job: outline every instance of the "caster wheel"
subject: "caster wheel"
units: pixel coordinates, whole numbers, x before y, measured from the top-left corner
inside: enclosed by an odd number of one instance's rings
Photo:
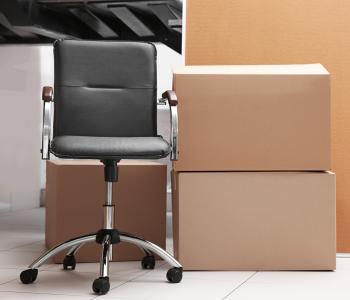
[[[147,255],[142,259],[142,263],[141,264],[143,269],[154,269],[155,265],[155,257],[152,255]]]
[[[33,283],[36,279],[38,274],[38,269],[29,269],[22,271],[20,275],[20,279],[23,284],[29,284]]]
[[[74,270],[76,266],[76,261],[74,255],[66,255],[63,262],[63,269],[66,270]]]
[[[94,280],[93,285],[92,287],[94,292],[99,295],[103,295],[107,293],[108,292],[110,288],[109,277],[101,277],[99,278]]]
[[[179,283],[182,279],[182,268],[179,268],[175,267],[173,268],[168,270],[167,275],[166,273],[167,280],[171,283]]]

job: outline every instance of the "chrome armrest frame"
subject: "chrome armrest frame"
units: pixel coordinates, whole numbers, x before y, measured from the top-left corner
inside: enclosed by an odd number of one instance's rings
[[[171,128],[170,135],[171,153],[170,158],[173,162],[174,161],[178,160],[178,152],[179,154],[178,147],[178,113],[177,106],[170,106],[170,110],[171,118],[170,116]]]
[[[42,137],[42,146],[41,151],[43,160],[49,160],[50,158],[50,153],[49,149],[51,138],[51,133],[52,113],[52,103],[50,102],[44,102],[43,111],[43,116]]]
[[[49,160],[50,158],[50,147],[51,137],[52,115],[52,105],[53,95],[52,88],[48,87],[44,87],[43,90],[43,113],[42,134],[42,147],[41,145],[42,160]]]
[[[158,100],[158,104],[161,105],[165,105],[167,101],[169,103],[170,111],[170,126],[171,124],[170,133],[170,141],[171,151],[170,158],[173,162],[174,161],[178,160],[179,151],[178,138],[178,114],[177,103],[178,103],[176,95],[174,91],[166,91],[166,92],[162,94],[162,98]]]

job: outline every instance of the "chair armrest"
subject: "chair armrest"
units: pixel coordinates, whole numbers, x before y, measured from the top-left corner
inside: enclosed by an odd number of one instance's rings
[[[177,106],[178,102],[176,94],[173,90],[169,90],[165,92],[162,95],[163,99],[166,99],[168,102],[170,106]]]
[[[170,90],[168,90],[162,94],[163,99],[169,103],[170,111],[170,119],[171,125],[170,138],[171,152],[170,159],[174,161],[178,159],[178,115],[177,106],[178,102],[177,97],[174,91]]]
[[[42,100],[45,102],[49,102],[53,101],[53,88],[49,86],[44,86],[42,92]]]
[[[44,103],[43,106],[43,114],[42,141],[42,145],[41,149],[42,157],[43,160],[47,160],[50,159],[50,150],[49,152],[51,137],[52,113],[53,89],[53,88],[48,86],[44,86],[42,92],[42,99]]]

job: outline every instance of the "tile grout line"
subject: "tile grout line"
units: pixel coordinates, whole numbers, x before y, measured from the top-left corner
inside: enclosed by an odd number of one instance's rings
[[[146,270],[148,271],[140,272],[141,273],[131,278],[117,286],[111,289],[112,290],[116,289],[123,285],[125,285],[125,284],[145,275],[153,271],[154,270]],[[166,263],[164,262],[163,264],[159,265],[161,267]]]
[[[79,297],[81,298],[86,296],[82,295],[78,295],[66,294],[56,293],[38,292],[22,291],[4,290],[2,291],[0,291],[0,295],[2,293],[10,293],[23,294],[40,295],[60,296],[75,297]]]
[[[256,271],[240,284],[237,286],[230,292],[225,296],[221,299],[223,300],[226,299],[242,286],[258,273],[258,271]]]
[[[32,242],[13,247],[6,249],[0,249],[0,252],[12,251],[21,252],[39,252],[42,250],[38,251],[40,250],[29,250],[25,249],[21,250],[17,250],[15,249],[26,247],[37,243],[41,241],[42,240],[38,240],[33,242]]]
[[[38,243],[42,241],[43,240],[38,240],[33,242],[26,244],[28,243],[24,244],[23,244],[19,246],[13,247],[8,249],[7,251],[11,251],[12,249],[12,251],[25,252],[43,252],[47,250],[48,249],[36,250],[27,250],[29,249],[18,250],[16,251],[17,248],[21,248],[33,245]]]
[[[108,293],[111,291],[116,289],[128,283],[133,281],[134,280],[143,276],[144,275],[148,274],[154,270],[149,270],[144,272],[143,272],[140,274],[136,275],[136,276],[131,278],[124,282],[112,288]],[[100,296],[98,295],[94,297],[90,299],[90,300],[99,298]],[[164,262],[158,266],[161,267],[165,265],[166,263],[167,262]]]
[[[13,279],[6,281],[2,283],[0,283],[0,286],[6,284],[7,284],[16,280],[18,279],[16,278],[14,279]],[[0,292],[1,292],[1,291],[0,290]]]
[[[15,281],[19,278],[17,277],[13,279],[10,279],[10,280],[0,283],[0,286],[6,284],[10,283],[11,282]],[[20,269],[14,268],[1,268],[1,270],[16,270],[17,272],[17,269],[19,273],[20,271]],[[0,292],[2,292],[1,290]]]
[[[1,283],[0,286],[6,284],[17,281],[19,276],[15,278],[5,282]],[[1,290],[0,292],[2,292]]]
[[[85,295],[81,295],[63,294],[59,293],[41,292],[19,291],[7,290],[6,290],[1,290],[0,293],[14,293],[33,294],[48,295],[67,296],[81,297],[85,297]],[[136,276],[131,278],[128,280],[118,285],[111,289],[112,290],[113,290],[131,281],[151,272],[153,270],[149,270],[141,273]],[[18,280],[18,278],[15,278],[8,281],[1,283],[0,282],[0,286],[9,283],[14,282]],[[89,300],[91,300],[100,297],[99,295],[93,295],[91,299],[90,297]],[[94,272],[79,272],[82,273],[86,273],[95,274]],[[49,270],[43,270],[40,272],[45,272]]]
[[[18,291],[2,290],[4,291],[0,291],[0,293],[3,292],[19,293],[38,294],[54,295],[73,296],[84,296],[82,295],[70,295],[54,293],[42,292],[29,292],[25,291],[21,292],[22,291]],[[151,270],[146,270],[148,271],[141,272],[137,275],[114,287],[111,290],[111,291],[118,288],[123,285],[130,282],[151,272],[153,271]],[[17,281],[18,279],[19,278],[16,278],[0,283],[0,286],[13,282]],[[41,272],[59,272],[52,270],[48,269],[46,270],[41,270]],[[98,294],[96,297],[95,295],[91,298],[88,299],[90,300],[95,299],[99,297]],[[158,265],[161,267],[166,264],[166,262],[164,262]],[[84,273],[95,274],[95,272],[81,272],[79,273]],[[17,270],[17,268],[3,268],[6,269]],[[111,274],[112,276],[115,274]]]
[[[120,287],[134,280],[135,279],[136,279],[143,276],[144,275],[148,274],[148,273],[152,271],[147,271],[143,273],[131,278],[120,284],[116,286],[109,290],[107,294],[112,291],[115,290]],[[97,295],[90,299],[96,299],[100,297],[101,296]]]

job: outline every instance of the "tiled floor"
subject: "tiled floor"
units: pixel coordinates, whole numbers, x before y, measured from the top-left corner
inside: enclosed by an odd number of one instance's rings
[[[164,262],[158,262],[158,267],[151,271],[140,270],[140,262],[111,263],[111,289],[108,295],[97,297],[91,292],[91,283],[97,276],[99,268],[98,264],[78,264],[76,271],[63,272],[60,265],[48,264],[40,269],[37,281],[31,285],[24,285],[19,282],[19,272],[44,250],[44,209],[39,209],[14,213],[0,214],[0,299],[30,299],[46,300],[67,299],[85,300],[99,298],[122,300],[143,300],[192,299],[209,300],[223,299],[230,300],[263,299],[270,300],[279,299],[350,299],[350,256],[340,254],[337,259],[338,268],[336,272],[185,272],[183,281],[179,284],[168,284],[165,278],[167,267]]]

